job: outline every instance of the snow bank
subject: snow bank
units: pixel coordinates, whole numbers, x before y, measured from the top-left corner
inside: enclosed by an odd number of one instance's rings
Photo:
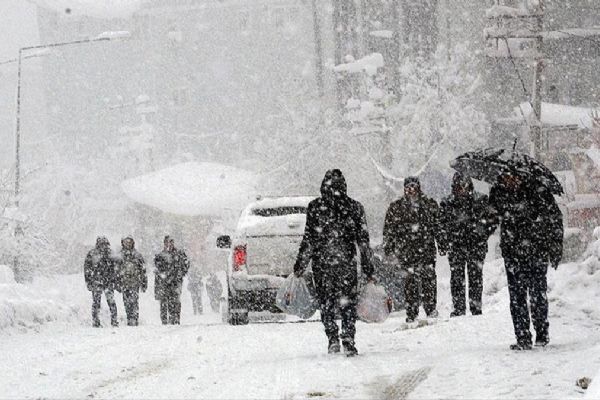
[[[221,164],[209,163],[188,162],[169,167],[152,173],[127,180],[121,184],[124,193],[131,199],[137,202],[172,214],[192,216],[218,216],[229,210],[240,210],[256,197],[257,176],[252,172]]]
[[[1,266],[0,271],[2,278],[0,285],[0,332],[11,328],[15,328],[20,330],[35,329],[44,324],[56,321],[65,322],[71,324],[78,324],[84,322],[86,316],[81,306],[82,302],[77,300],[77,291],[72,284],[74,280],[73,276],[62,276],[58,278],[41,278],[28,285],[16,283],[11,279],[4,266]],[[78,279],[83,279],[80,275],[76,275]]]
[[[113,18],[129,18],[132,14],[140,9],[144,0],[29,0],[41,7],[55,11],[67,15],[85,16],[108,19]]]

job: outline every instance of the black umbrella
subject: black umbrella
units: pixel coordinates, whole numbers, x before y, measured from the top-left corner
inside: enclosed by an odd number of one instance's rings
[[[499,175],[508,172],[517,173],[525,176],[545,187],[550,190],[553,194],[560,195],[564,193],[561,183],[555,175],[541,162],[525,154],[517,152],[513,150],[508,152],[503,149],[497,149],[491,148],[466,153],[458,157],[451,162],[451,167],[457,171],[474,179],[484,181],[491,184],[496,183]]]

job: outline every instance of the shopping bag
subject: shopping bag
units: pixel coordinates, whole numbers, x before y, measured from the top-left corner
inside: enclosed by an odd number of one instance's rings
[[[279,289],[276,296],[276,305],[283,311],[288,314],[294,315],[304,319],[312,317],[318,308],[318,303],[313,292],[303,277],[298,277],[293,274],[287,278]]]
[[[363,288],[360,294],[358,303],[357,312],[359,319],[368,323],[380,323],[385,321],[391,313],[392,307],[392,300],[383,286],[377,285],[372,282],[368,282]]]

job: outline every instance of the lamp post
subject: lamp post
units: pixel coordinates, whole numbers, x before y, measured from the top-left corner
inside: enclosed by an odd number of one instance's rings
[[[16,61],[18,65],[17,78],[16,111],[15,136],[15,178],[14,187],[15,205],[18,206],[18,198],[20,191],[20,128],[21,122],[20,118],[21,110],[21,88],[22,66],[22,60],[26,58],[36,57],[47,52],[53,48],[71,45],[81,44],[122,39],[130,37],[130,33],[126,31],[120,31],[114,32],[104,32],[95,37],[73,41],[48,44],[24,47],[19,49],[18,58],[15,60],[9,60],[3,63],[13,62]],[[23,54],[34,50],[42,50],[32,54]]]

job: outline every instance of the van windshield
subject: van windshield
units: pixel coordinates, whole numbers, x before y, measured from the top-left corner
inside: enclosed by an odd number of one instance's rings
[[[264,217],[273,217],[289,215],[296,214],[306,214],[307,210],[307,207],[299,206],[280,206],[282,207],[262,208],[257,208],[252,210],[251,213],[252,215]]]

